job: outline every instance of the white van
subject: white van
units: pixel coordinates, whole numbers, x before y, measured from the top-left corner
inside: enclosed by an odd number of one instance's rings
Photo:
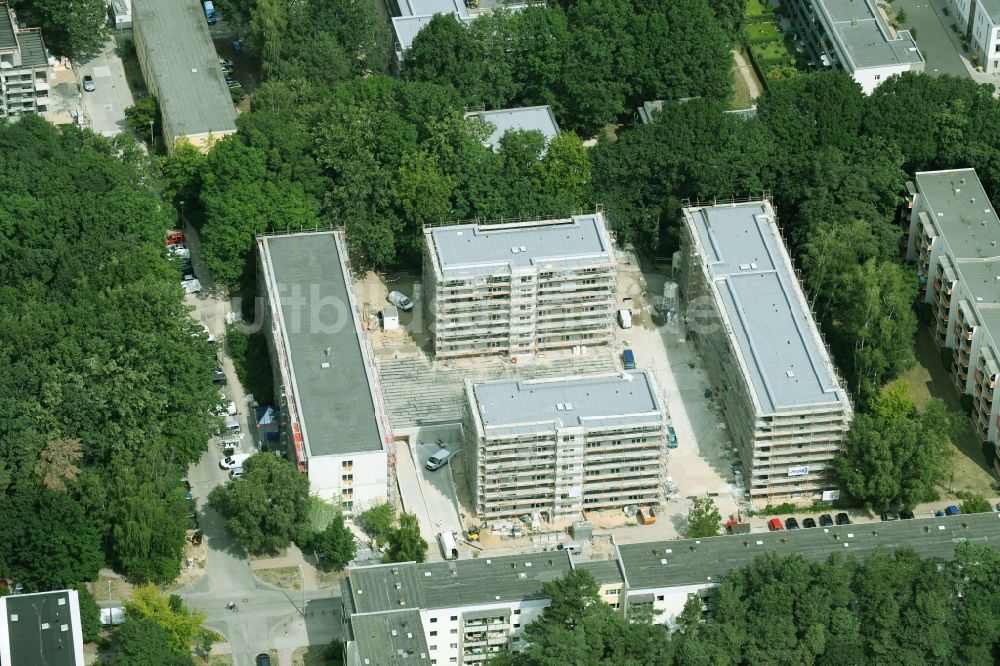
[[[435,453],[430,457],[425,465],[426,469],[432,471],[436,470],[444,466],[451,457],[452,453],[446,449],[441,449]]]
[[[241,431],[241,427],[239,421],[236,417],[232,416],[228,416],[225,421],[225,430],[227,434],[232,435],[239,434]]]
[[[632,317],[631,313],[629,309],[619,309],[617,315],[619,323],[622,329],[630,329],[632,326]]]
[[[458,554],[457,545],[453,533],[447,531],[438,533],[438,542],[445,560],[453,560],[458,558]]]

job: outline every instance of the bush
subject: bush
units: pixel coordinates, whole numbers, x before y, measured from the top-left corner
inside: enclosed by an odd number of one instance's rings
[[[969,494],[960,506],[962,513],[987,513],[992,511],[992,507],[982,494]]]

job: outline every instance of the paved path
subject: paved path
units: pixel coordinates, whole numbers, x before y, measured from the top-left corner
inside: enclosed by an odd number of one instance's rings
[[[760,87],[758,85],[756,77],[749,63],[738,50],[733,49],[732,52],[736,65],[747,86],[752,101],[759,97],[761,93]]]
[[[76,73],[81,92],[83,76],[90,75],[94,78],[95,90],[90,92],[82,91],[82,103],[91,123],[91,129],[96,133],[108,136],[112,136],[128,129],[124,114],[125,108],[133,105],[133,95],[126,81],[123,64],[116,51],[117,46],[113,38],[105,44],[101,52],[89,61],[78,66]]]

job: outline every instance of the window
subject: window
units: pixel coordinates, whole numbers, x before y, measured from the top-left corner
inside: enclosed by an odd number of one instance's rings
[[[656,601],[664,601],[665,599],[665,595],[656,595]]]
[[[435,645],[430,645],[429,648],[430,651],[435,651],[437,650],[437,646]]]
[[[353,509],[353,501],[343,501],[342,504],[342,510],[347,511],[352,511]]]
[[[450,633],[453,634],[453,635],[458,633],[458,632],[457,628],[454,628],[450,630]]]
[[[350,471],[353,467],[353,461],[349,460],[347,461],[343,461],[342,464],[342,469],[345,471]]]
[[[450,619],[452,621],[456,621],[458,620],[458,616],[451,616]]]
[[[429,632],[431,637],[437,636],[437,630],[433,630]]]
[[[430,623],[437,623],[438,619],[437,617],[434,617],[430,618]]]
[[[353,481],[353,474],[345,474],[343,475],[342,476],[342,482],[346,484],[351,484]]]
[[[457,643],[451,643],[450,646],[451,649],[457,649],[458,645]]]

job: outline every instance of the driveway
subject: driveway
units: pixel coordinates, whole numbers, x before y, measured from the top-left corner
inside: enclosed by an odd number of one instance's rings
[[[949,17],[944,16],[941,10],[946,4],[946,0],[895,0],[892,6],[895,11],[905,10],[906,17],[905,28],[916,28],[915,40],[926,60],[925,73],[937,76],[947,75],[970,76],[967,60],[960,52],[960,46],[950,26],[956,19],[953,11]]]
[[[128,129],[125,119],[124,110],[134,104],[133,95],[127,84],[121,58],[116,54],[117,43],[112,38],[104,46],[103,51],[87,62],[77,66],[76,70],[77,82],[81,91],[84,110],[90,121],[90,127],[96,133],[108,136],[112,136]],[[83,91],[83,78],[87,74],[94,78],[95,90],[90,92]]]
[[[450,531],[460,535],[462,531],[455,485],[449,465],[463,465],[460,426],[430,426],[419,429],[408,447],[399,447],[397,451],[396,472],[404,509],[417,515],[423,537],[429,544],[428,559],[440,559],[439,549],[435,546],[437,534],[443,531]],[[437,442],[439,438],[449,450],[456,452],[446,466],[434,471],[426,470],[425,465],[428,459],[441,448]]]

